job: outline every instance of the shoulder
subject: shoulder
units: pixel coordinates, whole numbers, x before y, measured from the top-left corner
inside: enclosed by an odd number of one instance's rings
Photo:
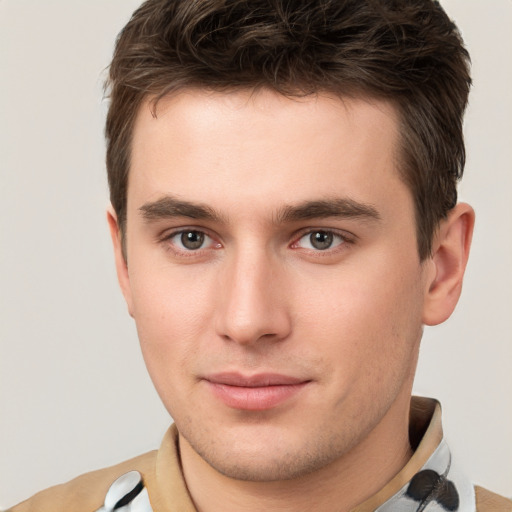
[[[114,481],[120,476],[130,471],[137,470],[145,481],[154,479],[157,451],[152,451],[116,465],[84,474],[66,483],[55,486],[42,491],[25,501],[11,508],[6,512],[67,512],[71,510],[78,512],[96,510],[102,506],[107,492]]]
[[[477,512],[512,512],[512,500],[499,495],[478,486],[475,486]]]

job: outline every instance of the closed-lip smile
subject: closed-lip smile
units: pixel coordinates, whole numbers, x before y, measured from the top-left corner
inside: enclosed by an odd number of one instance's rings
[[[261,411],[273,408],[287,401],[298,393],[308,384],[310,380],[274,373],[263,373],[252,375],[246,375],[235,372],[226,372],[209,375],[203,379],[215,397],[231,408],[236,409],[254,411]]]

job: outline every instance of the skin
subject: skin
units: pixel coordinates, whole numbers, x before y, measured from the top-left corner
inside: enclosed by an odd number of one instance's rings
[[[155,118],[147,102],[141,107],[134,130],[128,193],[125,261],[114,211],[108,212],[119,280],[131,315],[135,319],[146,365],[161,399],[178,426],[183,469],[187,485],[197,507],[200,511],[261,510],[348,510],[376,492],[400,470],[411,455],[407,435],[410,396],[423,325],[440,323],[450,315],[458,299],[475,216],[468,205],[458,205],[438,228],[432,256],[421,263],[418,256],[412,195],[397,174],[397,118],[394,108],[381,100],[337,98],[327,95],[291,100],[270,91],[217,93],[189,89],[159,102]],[[219,398],[208,379],[226,371],[250,377],[270,372],[299,379],[299,390],[275,406],[258,410],[232,407]],[[183,245],[183,231],[200,244],[198,248]],[[327,243],[320,250],[311,238],[312,234]]]

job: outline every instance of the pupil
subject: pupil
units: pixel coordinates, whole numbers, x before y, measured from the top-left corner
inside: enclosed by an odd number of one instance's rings
[[[333,241],[333,233],[323,232],[319,232],[315,232],[310,235],[310,241],[312,246],[317,249],[322,250],[326,250],[332,245]]]
[[[204,241],[204,234],[200,232],[194,231],[186,232],[181,234],[181,241],[184,247],[191,250],[200,248]]]

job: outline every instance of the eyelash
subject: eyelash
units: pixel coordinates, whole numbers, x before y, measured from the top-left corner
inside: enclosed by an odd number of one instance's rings
[[[188,233],[196,233],[210,238],[214,246],[213,249],[221,248],[221,244],[216,239],[203,229],[190,228],[181,229],[167,233],[158,240],[165,244],[168,249],[172,250],[176,255],[189,257],[193,257],[198,255],[209,248],[200,247],[196,249],[190,249],[177,247],[175,243],[172,242],[172,239],[180,235],[182,236]]]
[[[320,228],[309,228],[300,232],[294,237],[294,241],[290,245],[291,248],[302,251],[309,257],[316,258],[327,258],[335,256],[339,253],[346,251],[348,248],[356,242],[357,237],[350,233],[334,229]],[[310,237],[316,233],[321,233],[325,235],[331,235],[334,239],[338,238],[339,243],[333,247],[329,247],[323,250],[319,249],[315,249],[303,248],[299,246],[300,241],[306,237]]]
[[[323,229],[319,228],[313,229],[310,228],[295,235],[294,240],[289,246],[290,248],[300,250],[302,249],[315,256],[320,257],[331,255],[346,248],[345,246],[355,243],[355,236],[347,233],[332,229]],[[158,240],[163,243],[174,253],[179,256],[192,257],[202,254],[204,250],[213,249],[219,249],[223,246],[215,238],[203,229],[193,228],[181,228],[181,229],[167,233]],[[171,241],[176,237],[188,233],[196,233],[210,239],[214,247],[199,247],[196,249],[190,249],[178,247]],[[333,247],[327,247],[326,249],[302,248],[299,246],[299,242],[306,237],[319,233],[326,235],[330,235],[335,239],[339,239],[339,243]]]

